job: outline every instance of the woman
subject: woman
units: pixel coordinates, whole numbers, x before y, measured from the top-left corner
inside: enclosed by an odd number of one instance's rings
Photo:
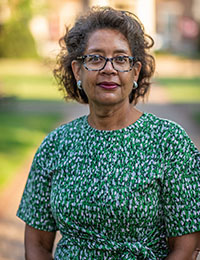
[[[144,97],[148,90],[154,69],[154,58],[146,52],[153,44],[152,38],[146,35],[140,22],[133,14],[108,8],[91,9],[87,15],[79,18],[72,29],[68,31],[61,41],[62,49],[55,74],[67,97],[89,105],[90,113],[56,129],[47,136],[36,153],[17,215],[26,222],[25,237],[26,259],[52,259],[52,250],[56,230],[60,230],[62,237],[56,248],[54,259],[124,259],[147,259],[190,260],[195,252],[199,238],[200,223],[198,186],[199,180],[199,152],[181,127],[174,123],[140,111],[134,107],[140,97]]]

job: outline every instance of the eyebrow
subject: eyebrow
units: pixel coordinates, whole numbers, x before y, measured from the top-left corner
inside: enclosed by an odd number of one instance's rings
[[[100,53],[104,52],[104,50],[97,48],[92,48],[94,49],[90,49],[86,52],[92,53],[93,52],[99,52],[97,53],[102,52]],[[118,49],[113,52],[115,53],[126,53],[130,50],[126,49]]]

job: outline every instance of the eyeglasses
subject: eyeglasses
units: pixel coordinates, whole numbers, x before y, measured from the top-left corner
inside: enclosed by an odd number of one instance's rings
[[[100,55],[85,55],[83,56],[77,57],[77,60],[82,60],[84,66],[87,70],[92,71],[100,71],[104,69],[108,61],[110,61],[114,69],[119,72],[127,72],[131,70],[132,70],[135,60],[135,58],[130,56],[118,56],[110,58],[105,57]]]

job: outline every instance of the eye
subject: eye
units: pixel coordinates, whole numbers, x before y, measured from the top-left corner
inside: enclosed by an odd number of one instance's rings
[[[97,63],[102,61],[102,57],[98,55],[91,55],[87,57],[87,62],[92,63]]]
[[[126,56],[118,56],[114,58],[115,62],[117,63],[124,64],[122,63],[127,63],[128,61],[128,57]]]

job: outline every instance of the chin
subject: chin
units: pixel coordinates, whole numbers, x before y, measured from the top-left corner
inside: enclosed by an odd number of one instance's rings
[[[96,99],[100,104],[100,102],[104,103],[117,102],[119,99],[119,97],[115,97],[117,96],[110,93],[109,94],[103,95],[99,95],[97,99]]]

